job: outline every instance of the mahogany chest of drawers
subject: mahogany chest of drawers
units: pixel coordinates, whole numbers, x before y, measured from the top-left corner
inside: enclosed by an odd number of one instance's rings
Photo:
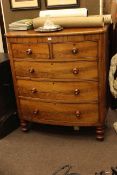
[[[22,130],[27,131],[27,122],[36,122],[46,124],[70,126],[96,126],[96,138],[100,140],[104,140],[104,125],[106,114],[106,98],[107,76],[107,65],[108,61],[107,54],[107,27],[103,27],[101,28],[83,28],[65,29],[59,32],[43,33],[37,33],[34,31],[15,31],[7,33],[7,39],[11,66],[17,103]]]

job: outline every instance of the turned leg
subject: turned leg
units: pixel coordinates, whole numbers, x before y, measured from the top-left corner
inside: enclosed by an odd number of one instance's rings
[[[23,132],[27,132],[29,130],[28,126],[28,122],[25,120],[20,120],[20,123],[21,129]]]
[[[104,127],[102,126],[97,126],[96,131],[96,139],[100,141],[103,141],[104,139]]]

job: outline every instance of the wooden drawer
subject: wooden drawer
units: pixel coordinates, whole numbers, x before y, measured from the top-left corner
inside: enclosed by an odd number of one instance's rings
[[[98,86],[97,82],[72,82],[74,81],[66,82],[47,82],[49,81],[42,82],[44,81],[38,82],[26,80],[17,80],[18,92],[20,97],[21,96],[28,97],[37,98],[55,101],[73,102],[74,103],[79,102],[98,101]],[[93,92],[92,90],[93,88]]]
[[[60,59],[61,58],[65,60],[68,59],[79,59],[84,58],[89,60],[93,58],[93,59],[97,59],[98,57],[98,51],[97,42],[91,41],[83,41],[85,42],[73,43],[62,43],[54,44],[53,47],[53,57],[57,59]]]
[[[22,113],[22,118],[31,121],[49,123],[49,122],[52,124],[62,124],[71,125],[80,124],[84,125],[90,123],[89,124],[98,122],[98,108],[97,104],[71,104],[53,103],[48,103],[36,101],[22,100],[20,100],[21,111]]]
[[[6,34],[7,38],[10,61],[13,78],[15,94],[16,94],[16,99],[22,131],[28,131],[28,122],[26,121],[41,123],[45,124],[73,126],[96,126],[96,138],[102,141],[104,138],[104,126],[108,104],[106,98],[106,87],[108,76],[108,46],[108,27],[106,24],[104,27],[74,28],[67,28],[59,32],[41,33],[33,30],[23,31],[11,31]]]
[[[93,62],[80,61],[68,62],[52,62],[54,63],[46,62],[42,63],[36,62],[32,62],[20,61],[18,62],[14,62],[15,66],[15,70],[17,78],[24,77],[29,79],[30,78],[48,79],[76,79],[78,80],[83,79],[88,80],[86,79],[93,80],[97,80],[98,76],[97,67],[97,62],[93,61]]]
[[[22,59],[20,58],[24,59],[26,58],[29,59],[35,59],[33,60],[38,59],[48,59],[49,57],[49,51],[48,44],[45,44],[42,43],[38,44],[12,44],[12,50],[13,58],[14,58],[18,59],[16,58]]]

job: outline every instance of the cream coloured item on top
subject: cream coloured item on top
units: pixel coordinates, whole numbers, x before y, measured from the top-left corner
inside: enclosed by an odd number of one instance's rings
[[[102,16],[104,19],[104,24],[111,24],[112,22],[112,18],[111,14],[105,14],[103,15],[91,15],[94,17],[98,17]]]
[[[103,16],[89,16],[87,17],[67,17],[67,19],[66,21],[66,17],[49,17],[49,18],[55,25],[59,25],[65,28],[76,27],[100,27],[104,26],[104,20]],[[43,26],[45,22],[48,19],[45,17],[36,17],[38,18],[34,18],[33,21],[33,27],[36,28]]]
[[[106,14],[102,16],[104,17],[104,23],[107,24],[113,23],[112,22],[112,18],[111,14]]]
[[[87,16],[88,14],[88,10],[85,8],[76,8],[74,9],[65,9],[51,10],[43,10],[39,12],[39,16],[42,17],[58,17],[73,16]]]

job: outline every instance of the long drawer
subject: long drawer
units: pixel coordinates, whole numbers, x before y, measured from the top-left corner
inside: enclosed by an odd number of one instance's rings
[[[20,103],[22,116],[22,120],[23,119],[31,121],[49,123],[49,122],[53,124],[57,123],[60,124],[66,123],[66,125],[70,125],[79,124],[85,125],[85,123],[86,123],[88,127],[88,122],[91,126],[91,122],[93,124],[97,122],[98,122],[98,105],[94,103],[90,104],[71,104],[53,103],[47,103],[39,101],[23,100],[21,98]]]
[[[57,101],[74,102],[79,102],[94,101],[98,101],[98,84],[99,83],[90,81],[91,82],[76,82],[70,81],[66,82],[52,81],[54,82],[45,81],[35,82],[37,81],[23,80],[17,80],[18,94],[20,96],[36,98],[44,99],[49,100]]]
[[[28,79],[32,78],[47,79],[78,79],[93,80],[97,80],[98,78],[98,65],[96,61],[83,61],[65,62],[34,62],[20,61],[16,61],[15,63],[14,61],[16,76],[21,78],[22,77],[28,78]]]

